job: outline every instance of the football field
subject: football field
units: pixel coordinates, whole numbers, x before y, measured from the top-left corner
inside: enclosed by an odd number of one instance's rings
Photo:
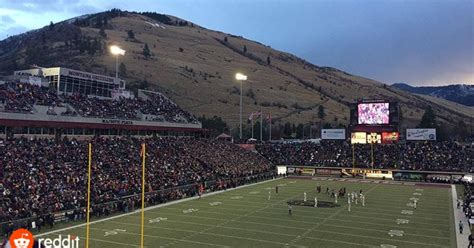
[[[382,181],[361,181],[347,180],[343,181],[320,179],[316,180],[287,178],[270,181],[206,196],[201,199],[193,199],[148,209],[145,213],[145,247],[388,247],[456,247],[453,213],[450,188],[418,185],[394,185],[381,183]],[[101,220],[90,225],[90,247],[136,247],[140,245],[140,212]],[[315,208],[310,206],[293,205],[291,217],[288,213],[288,201],[303,202],[303,193],[307,192],[308,205],[313,205],[316,196],[320,205],[334,203],[335,199],[326,194],[326,187],[337,192],[342,187],[346,187],[348,192],[363,190],[365,197],[365,205],[353,203],[349,213],[347,198],[338,198],[338,205]],[[78,225],[66,230],[60,229],[39,238],[57,238],[58,234],[80,236],[80,246],[84,248],[85,225]],[[322,186],[322,192],[317,194],[315,190],[316,185]],[[416,210],[411,204],[414,198],[418,198]],[[279,193],[275,194],[275,186],[279,186]]]

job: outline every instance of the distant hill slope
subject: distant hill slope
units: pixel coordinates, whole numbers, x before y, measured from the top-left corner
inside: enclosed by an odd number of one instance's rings
[[[249,76],[249,80],[243,83],[244,98],[243,103],[244,120],[253,111],[263,109],[264,114],[272,113],[273,120],[297,123],[320,122],[329,122],[333,124],[349,124],[349,104],[363,98],[370,99],[385,99],[399,102],[403,112],[405,126],[412,126],[417,124],[426,108],[432,105],[441,123],[453,123],[463,119],[466,124],[471,116],[467,108],[460,107],[453,109],[419,96],[394,88],[373,80],[343,72],[334,68],[316,66],[291,54],[273,49],[260,43],[229,34],[204,28],[176,17],[152,13],[140,13],[113,10],[105,12],[82,16],[0,41],[0,74],[11,74],[13,70],[27,68],[34,63],[43,66],[61,66],[110,75],[115,74],[115,58],[107,52],[108,45],[117,44],[128,52],[118,60],[125,65],[119,76],[126,79],[129,87],[155,89],[159,90],[185,109],[197,115],[220,116],[232,126],[238,125],[240,84],[234,78],[235,73],[241,72]],[[317,115],[319,105],[324,105],[326,115],[323,121]],[[145,45],[149,46],[150,56],[145,56],[143,52]]]
[[[397,83],[392,85],[392,87],[412,93],[432,96],[441,98],[458,103],[468,106],[474,106],[474,85],[459,84],[443,86],[414,87],[404,83]]]

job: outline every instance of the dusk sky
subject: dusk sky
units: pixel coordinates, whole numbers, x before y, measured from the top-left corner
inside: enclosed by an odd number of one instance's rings
[[[333,0],[321,1],[299,0],[196,0],[150,1],[140,0],[126,1],[110,0],[106,1],[88,0],[0,0],[0,39],[48,25],[50,21],[57,22],[80,15],[93,13],[115,8],[133,11],[152,11],[173,15],[193,22],[204,27],[237,35],[263,43],[279,50],[290,52],[317,65],[334,67],[350,73],[367,77],[386,83],[407,82],[414,85],[442,85],[456,83],[474,84],[474,0],[415,0],[411,1],[393,0],[389,1],[375,0]]]

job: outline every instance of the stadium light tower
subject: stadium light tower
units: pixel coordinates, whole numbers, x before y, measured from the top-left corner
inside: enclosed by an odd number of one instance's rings
[[[247,80],[247,76],[241,73],[236,73],[235,77],[240,83],[240,132],[239,136],[241,140],[242,138],[242,87],[243,81]]]
[[[118,80],[118,56],[120,55],[124,56],[126,51],[115,45],[111,45],[113,46],[110,46],[110,51],[114,56],[115,54],[116,60],[116,77]]]

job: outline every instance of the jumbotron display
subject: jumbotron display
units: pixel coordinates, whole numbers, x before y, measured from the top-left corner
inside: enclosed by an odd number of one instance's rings
[[[376,125],[379,124],[389,124],[389,105],[388,101],[383,103],[362,103],[358,104],[358,124]]]

